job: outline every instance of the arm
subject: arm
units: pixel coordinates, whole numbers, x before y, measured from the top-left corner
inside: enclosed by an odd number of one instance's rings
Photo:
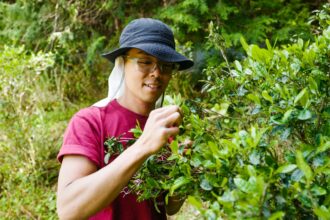
[[[123,187],[125,187],[130,179],[148,157],[153,154],[159,151],[161,147],[165,144],[169,136],[176,135],[179,131],[178,127],[171,127],[175,124],[179,123],[181,118],[178,107],[174,106],[169,106],[152,111],[147,122],[143,133],[139,139],[130,147],[121,154],[111,163],[98,171],[94,164],[86,158],[82,156],[72,155],[65,156],[62,162],[58,183],[57,202],[58,214],[61,219],[85,219],[94,214],[112,202],[119,194]]]

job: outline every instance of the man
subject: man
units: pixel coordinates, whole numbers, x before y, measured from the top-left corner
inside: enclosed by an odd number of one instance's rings
[[[173,214],[177,212],[182,205],[182,201],[169,200],[168,204],[164,207],[164,202],[160,202],[158,206],[160,213],[156,210],[152,201],[136,202],[136,196],[131,194],[127,195],[121,192],[131,178],[149,156],[158,152],[166,143],[169,137],[178,134],[182,115],[178,106],[170,106],[158,108],[173,71],[187,69],[193,65],[192,61],[175,51],[175,46],[173,33],[167,25],[158,20],[147,18],[140,18],[132,21],[126,26],[121,35],[119,48],[104,56],[116,64],[109,78],[109,93],[107,98],[86,109],[81,110],[72,118],[66,131],[63,143],[58,158],[62,163],[58,183],[57,207],[59,218],[65,219],[166,219],[166,213]],[[104,141],[110,137],[120,137],[125,141],[133,138],[129,130],[135,127],[137,120],[144,132],[136,142],[119,155],[111,157],[109,165],[104,163]]]

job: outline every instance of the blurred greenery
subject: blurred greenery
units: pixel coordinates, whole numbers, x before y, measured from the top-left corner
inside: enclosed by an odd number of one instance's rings
[[[196,64],[192,69],[174,76],[167,94],[182,94],[178,99],[186,107],[187,119],[187,135],[194,139],[196,144],[190,166],[197,166],[200,161],[208,169],[213,169],[212,164],[220,158],[214,158],[209,153],[219,146],[227,147],[229,156],[222,160],[223,165],[214,176],[207,172],[198,179],[201,189],[188,188],[188,200],[196,209],[187,208],[177,215],[178,219],[197,214],[211,219],[215,216],[226,218],[252,217],[254,211],[260,215],[254,218],[288,219],[297,212],[303,217],[326,219],[329,213],[329,115],[329,4],[320,0],[253,0],[225,0],[221,1],[205,0],[164,0],[160,1],[142,0],[125,1],[119,0],[82,1],[7,0],[0,2],[0,150],[2,156],[0,160],[0,217],[6,219],[56,219],[56,184],[59,165],[56,158],[68,120],[79,109],[89,105],[106,96],[107,88],[107,78],[113,65],[99,55],[118,46],[118,39],[122,29],[132,19],[140,17],[151,17],[161,19],[172,27],[176,37],[177,50],[194,60]],[[268,198],[260,189],[270,189],[275,197]],[[208,192],[211,183],[219,184],[216,191]],[[197,192],[202,189],[207,190],[203,198]],[[173,177],[184,174],[172,171]],[[182,189],[173,187],[173,193]],[[226,176],[222,173],[232,170]],[[225,217],[221,210],[228,213]],[[239,150],[243,154],[234,154]],[[272,174],[269,178],[263,175]],[[272,209],[276,204],[278,209]]]

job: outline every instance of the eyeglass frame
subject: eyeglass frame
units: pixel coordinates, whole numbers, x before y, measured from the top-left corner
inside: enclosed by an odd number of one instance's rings
[[[131,56],[127,55],[123,55],[124,59],[128,59],[133,60],[138,68],[138,70],[146,74],[149,74],[155,71],[158,66],[159,69],[161,74],[172,75],[173,71],[175,71],[179,69],[179,64],[175,63],[167,62],[158,61],[154,61],[148,58],[136,57]],[[152,62],[153,67],[148,71],[150,72],[146,72],[141,69],[142,68],[144,68],[139,65],[139,60],[146,60]],[[172,70],[168,73],[164,72],[163,69],[164,65],[169,65],[170,63],[173,67]]]

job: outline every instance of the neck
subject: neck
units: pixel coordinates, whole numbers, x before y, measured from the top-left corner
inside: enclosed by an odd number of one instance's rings
[[[133,98],[129,98],[124,95],[120,97],[117,100],[119,104],[127,109],[136,113],[144,116],[148,116],[151,111],[155,108],[155,103],[147,103],[140,100],[137,100]]]

